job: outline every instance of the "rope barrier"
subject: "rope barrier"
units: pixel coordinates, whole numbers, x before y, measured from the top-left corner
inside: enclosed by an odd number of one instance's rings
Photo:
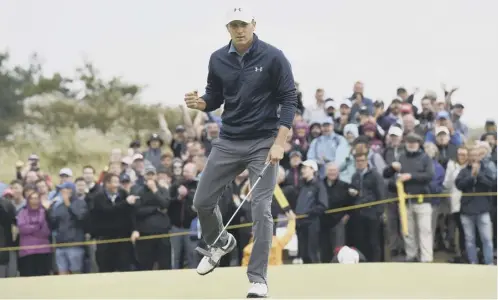
[[[7,247],[0,248],[0,252],[47,248],[47,247],[54,248],[58,248],[82,246],[127,242],[131,241],[130,237],[122,238],[99,240],[93,240],[80,242],[60,243],[56,243],[40,245]],[[399,197],[387,199],[344,207],[326,210],[324,214],[331,214],[341,212],[350,211],[363,208],[390,203],[399,202]],[[187,231],[183,232],[171,233],[144,236],[139,238],[139,240],[145,240],[176,237],[177,236],[190,235],[191,231]],[[425,194],[423,195],[404,195],[404,199],[425,198],[442,198],[451,197],[451,194]],[[488,192],[484,193],[470,193],[462,194],[462,196],[496,196],[497,192]],[[226,229],[238,229],[252,226],[252,222],[240,224],[232,225]],[[301,215],[297,215],[295,219],[302,219],[308,217],[308,215],[305,214]],[[275,222],[287,220],[289,218],[275,218]]]

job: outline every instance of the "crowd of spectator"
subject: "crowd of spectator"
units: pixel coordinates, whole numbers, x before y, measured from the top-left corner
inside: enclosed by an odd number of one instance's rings
[[[436,93],[429,92],[421,99],[420,108],[414,105],[414,95],[399,87],[396,96],[390,103],[367,98],[362,82],[356,82],[351,96],[342,100],[326,99],[324,89],[316,89],[314,105],[304,107],[298,85],[298,109],[279,169],[278,182],[272,205],[272,214],[276,219],[284,215],[289,220],[274,223],[286,226],[285,234],[274,237],[269,264],[296,263],[328,263],[340,260],[336,254],[345,246],[343,253],[356,249],[365,262],[391,261],[433,262],[435,250],[452,253],[455,262],[494,264],[496,253],[496,188],[496,123],[487,120],[482,136],[476,139],[469,136],[469,130],[462,120],[464,105],[450,101],[455,90],[445,91],[444,99],[437,98]],[[194,248],[204,247],[193,202],[196,188],[211,149],[211,144],[218,136],[222,120],[214,114],[198,112],[193,121],[187,109],[182,107],[184,123],[171,132],[164,117],[158,116],[160,130],[149,137],[144,146],[139,140],[131,142],[128,150],[114,149],[110,155],[109,165],[98,174],[94,166],[88,165],[81,170],[61,169],[58,179],[52,179],[41,170],[38,155],[32,154],[26,163],[17,162],[15,180],[0,185],[0,248],[20,246],[20,250],[0,251],[0,277],[164,269],[195,268],[201,258]],[[247,169],[230,182],[218,202],[225,222],[231,217],[250,187]],[[237,240],[237,249],[222,259],[221,266],[246,265],[252,248],[251,226],[229,229]],[[408,235],[401,233],[398,203],[367,206],[370,202],[397,197],[401,187],[407,195],[417,195],[407,198]],[[250,197],[233,220],[234,225],[251,222]],[[284,248],[296,234],[298,243],[297,257],[286,256]],[[325,210],[363,204],[362,208],[327,214]],[[50,247],[49,243],[78,243],[74,246]],[[170,233],[170,237],[146,238]],[[119,242],[104,243],[110,239],[123,239]],[[306,218],[295,218],[306,213]]]

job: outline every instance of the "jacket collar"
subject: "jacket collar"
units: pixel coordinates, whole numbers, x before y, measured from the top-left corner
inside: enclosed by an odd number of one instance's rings
[[[243,56],[251,54],[257,51],[260,41],[257,35],[253,33],[253,39],[252,44],[248,50]],[[232,41],[231,39],[226,47],[226,52],[229,53],[233,52],[233,49],[235,49],[232,45]],[[235,53],[237,53],[236,50]]]

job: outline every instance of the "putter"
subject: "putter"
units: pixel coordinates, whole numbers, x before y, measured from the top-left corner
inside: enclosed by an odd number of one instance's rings
[[[213,247],[218,241],[222,235],[224,231],[228,228],[231,222],[245,202],[251,194],[255,187],[256,187],[260,180],[264,175],[266,171],[270,164],[270,162],[267,162],[264,166],[253,186],[251,188],[234,213],[215,240],[211,245],[208,245],[208,249],[213,248]],[[204,256],[211,257],[212,253],[208,250],[206,250],[198,246],[195,250]]]

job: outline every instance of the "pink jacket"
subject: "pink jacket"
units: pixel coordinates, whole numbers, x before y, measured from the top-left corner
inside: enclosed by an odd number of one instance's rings
[[[38,209],[32,209],[28,207],[24,207],[17,215],[17,225],[19,232],[19,244],[21,247],[26,246],[47,245],[47,247],[24,249],[19,250],[19,257],[35,254],[42,254],[49,253],[53,250],[49,247],[50,241],[51,231],[50,231],[46,214],[46,210],[42,207]]]

